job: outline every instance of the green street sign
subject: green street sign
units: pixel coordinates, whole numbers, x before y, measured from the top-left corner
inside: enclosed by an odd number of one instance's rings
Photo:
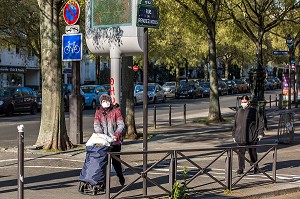
[[[153,2],[148,0],[145,0],[142,2],[143,3],[138,5],[137,14],[137,27],[156,28],[160,27],[159,26],[159,12],[157,7],[153,6]]]

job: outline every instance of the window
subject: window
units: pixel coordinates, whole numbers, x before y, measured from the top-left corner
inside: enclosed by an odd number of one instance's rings
[[[26,88],[22,88],[23,94],[26,98],[27,97],[31,95],[30,91]]]
[[[19,89],[16,89],[14,95],[17,97],[21,97],[22,95],[22,93],[21,88],[17,88]]]

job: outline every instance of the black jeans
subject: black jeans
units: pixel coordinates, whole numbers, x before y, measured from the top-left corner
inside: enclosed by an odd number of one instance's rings
[[[247,149],[249,154],[251,163],[255,163],[257,160],[257,153],[256,148],[249,148]],[[244,157],[242,157],[239,155],[238,154],[238,158],[239,168],[240,170],[244,170],[245,166],[245,161]],[[242,155],[245,156],[245,154],[246,148],[241,148],[239,150],[238,148],[238,152]],[[242,144],[238,143],[238,147],[239,146],[256,145],[258,143],[256,142],[252,142],[254,143],[246,144]]]
[[[113,158],[112,159],[112,164],[115,170],[117,175],[119,178],[123,176],[122,167],[120,162]],[[112,152],[120,152],[121,150],[121,144],[117,144],[119,145],[112,145],[111,153]],[[120,160],[120,155],[116,155],[116,158],[117,156]]]

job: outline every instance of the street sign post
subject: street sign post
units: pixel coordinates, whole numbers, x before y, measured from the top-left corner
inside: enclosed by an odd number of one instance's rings
[[[152,1],[143,0],[141,4],[138,5],[137,22],[137,27],[154,28],[158,28],[159,26],[159,13],[158,8],[154,6]]]
[[[78,3],[74,0],[69,0],[65,5],[63,9],[63,15],[64,19],[68,26],[67,25],[65,29],[67,34],[62,35],[62,61],[71,61],[72,67],[72,91],[69,97],[69,104],[70,114],[69,118],[70,122],[70,139],[73,144],[83,144],[82,117],[82,113],[81,104],[82,106],[80,91],[80,62],[82,59],[82,48],[83,50],[82,41],[82,34],[78,32],[81,30],[79,24],[76,24],[79,18],[80,14],[80,8]]]
[[[62,60],[65,61],[78,61],[82,60],[82,34],[80,33],[78,34],[66,34],[62,35]]]
[[[143,79],[144,93],[148,93],[148,28],[158,28],[159,26],[159,15],[158,8],[154,6],[153,1],[151,0],[142,0],[141,4],[138,5],[136,26],[139,27],[144,27],[144,41],[143,45],[144,51],[144,56]],[[147,95],[144,95],[143,98],[143,150],[146,151],[148,150],[148,145],[147,141],[148,133],[148,109],[147,104],[148,102]],[[147,154],[143,154],[143,171],[147,171]],[[143,195],[146,196],[147,194],[147,180],[143,178]]]
[[[65,22],[69,25],[73,25],[78,21],[80,14],[80,8],[79,4],[75,1],[73,0],[69,0],[65,5],[63,11],[63,15]]]

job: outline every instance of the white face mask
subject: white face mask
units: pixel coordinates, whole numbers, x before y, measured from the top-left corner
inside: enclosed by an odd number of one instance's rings
[[[107,108],[110,107],[110,102],[102,102],[101,104],[103,108]]]
[[[244,109],[248,107],[248,103],[241,103],[242,108]]]

